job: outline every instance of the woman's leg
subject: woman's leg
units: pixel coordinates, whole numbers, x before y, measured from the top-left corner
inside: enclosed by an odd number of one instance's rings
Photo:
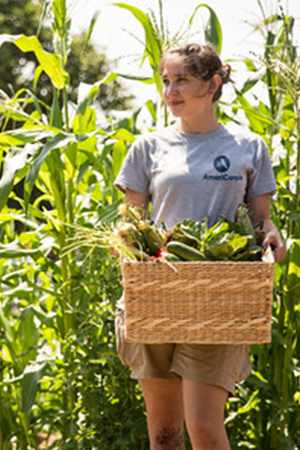
[[[184,418],[182,394],[182,383],[180,379],[144,379],[139,381],[145,400],[147,415],[147,420],[150,443],[150,450],[185,450],[183,425],[184,423]]]
[[[212,385],[195,381],[185,378],[182,381],[184,408],[184,413],[186,425],[193,448],[193,450],[231,450],[224,425],[224,409],[228,397],[228,393],[225,389]]]

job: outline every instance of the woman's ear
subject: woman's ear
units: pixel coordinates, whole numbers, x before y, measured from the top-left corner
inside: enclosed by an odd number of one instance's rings
[[[220,75],[218,74],[214,74],[210,81],[210,85],[209,92],[213,94],[218,90],[222,83],[222,79]]]

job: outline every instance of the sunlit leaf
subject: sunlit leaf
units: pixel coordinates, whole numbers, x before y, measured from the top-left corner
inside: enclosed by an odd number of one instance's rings
[[[58,89],[62,89],[68,86],[69,82],[69,76],[67,72],[63,70],[62,65],[60,59],[56,54],[52,54],[44,50],[36,36],[32,36],[28,37],[24,35],[16,38],[14,43],[21,51],[26,52],[34,52],[35,55],[43,70],[50,78],[54,86]]]
[[[121,128],[116,131],[117,132],[112,133],[111,137],[121,140],[126,141],[130,143],[133,143],[136,139],[134,135],[124,128]]]
[[[31,126],[30,128],[25,127],[13,130],[8,131],[4,133],[0,133],[0,144],[8,145],[13,146],[23,145],[27,143],[33,143],[44,139],[50,137],[48,136],[53,136],[53,132],[42,128]]]
[[[0,320],[1,328],[4,329],[6,337],[7,337],[10,342],[13,342],[15,337],[14,329],[11,323],[7,317],[5,316],[3,308],[0,303]]]
[[[67,33],[67,21],[68,23],[67,14],[67,7],[66,0],[52,0],[52,9],[54,16],[55,31],[57,32],[58,36],[62,39],[64,39]]]
[[[140,23],[144,29],[145,37],[145,47],[144,52],[147,57],[153,72],[153,76],[158,92],[161,92],[161,80],[158,71],[159,64],[162,56],[163,50],[162,45],[153,25],[148,15],[142,11],[138,8],[124,3],[114,3],[114,5],[127,10],[131,12]]]
[[[8,244],[1,244],[0,242],[0,258],[17,258],[25,256],[30,256],[40,252],[40,249],[29,249],[21,246],[18,241],[14,241]]]
[[[3,168],[3,172],[2,176],[0,180],[0,212],[6,203],[13,186],[16,173],[26,165],[29,157],[31,157],[33,153],[37,148],[33,149],[33,146],[26,146],[23,148],[11,148],[6,157],[4,161]]]
[[[288,272],[286,279],[287,289],[291,289],[294,293],[298,293],[300,299],[300,240],[294,240],[292,244],[289,249],[288,256],[289,257]]]
[[[140,23],[144,29],[145,35],[145,42],[146,44],[145,51],[149,59],[150,64],[154,71],[158,71],[157,70],[162,54],[162,50],[157,36],[156,35],[153,25],[148,15],[138,8],[124,3],[114,3],[115,6],[126,9],[131,12]]]
[[[20,318],[20,323],[18,329],[18,337],[20,345],[24,354],[23,359],[26,363],[30,360],[35,360],[37,353],[37,348],[39,336],[37,325],[35,321],[35,316],[34,311],[30,306],[24,309],[23,308]]]
[[[206,26],[205,31],[205,39],[213,45],[218,54],[220,54],[222,50],[222,45],[223,37],[221,25],[217,16],[215,12],[209,5],[205,4],[201,4],[196,7],[194,12],[190,19],[189,18],[189,23],[192,24],[194,20],[195,16],[197,12],[200,8],[204,8],[208,9],[209,13],[210,13],[209,20]]]
[[[28,203],[30,196],[41,166],[49,154],[52,150],[64,147],[71,143],[74,139],[74,135],[68,135],[64,133],[60,133],[47,142],[38,155],[32,162],[26,178],[25,185],[25,194],[24,198],[26,203]]]
[[[154,84],[155,82],[154,78],[150,77],[138,76],[123,74],[121,73],[111,72],[104,78],[97,83],[98,85],[105,84],[109,83],[115,80],[119,77],[130,80],[135,81],[139,81],[146,84]]]
[[[278,124],[272,118],[267,116],[263,114],[252,106],[240,92],[236,90],[237,97],[246,116],[249,121],[250,126],[253,131],[261,135],[264,135],[264,126],[269,125],[273,126]]]
[[[156,109],[154,104],[152,100],[148,100],[146,103],[146,106],[151,115],[152,118],[154,123],[156,123],[157,119]]]
[[[38,385],[44,374],[47,366],[47,362],[38,363],[34,362],[27,366],[25,370],[22,378],[21,387],[21,402],[20,409],[27,417],[31,409],[35,399],[37,391]]]
[[[85,45],[87,45],[91,37],[91,36],[96,24],[99,17],[99,12],[95,12],[90,22],[88,29],[86,33],[85,41]]]

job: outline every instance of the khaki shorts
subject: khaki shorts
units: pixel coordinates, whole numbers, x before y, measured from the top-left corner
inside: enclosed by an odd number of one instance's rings
[[[185,344],[154,344],[148,345],[125,342],[125,328],[124,311],[120,310],[116,313],[115,320],[115,324],[117,347],[117,351],[122,362],[131,368],[131,376],[135,379],[164,378],[173,378],[184,377],[193,380],[222,387],[234,396],[236,384],[242,381],[248,377],[251,371],[251,364],[249,352],[249,347],[246,345],[219,345]]]

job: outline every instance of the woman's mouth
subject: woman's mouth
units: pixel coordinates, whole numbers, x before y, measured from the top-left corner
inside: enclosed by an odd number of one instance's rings
[[[183,101],[177,100],[171,100],[173,101],[169,101],[168,104],[170,107],[175,107],[183,104]]]

